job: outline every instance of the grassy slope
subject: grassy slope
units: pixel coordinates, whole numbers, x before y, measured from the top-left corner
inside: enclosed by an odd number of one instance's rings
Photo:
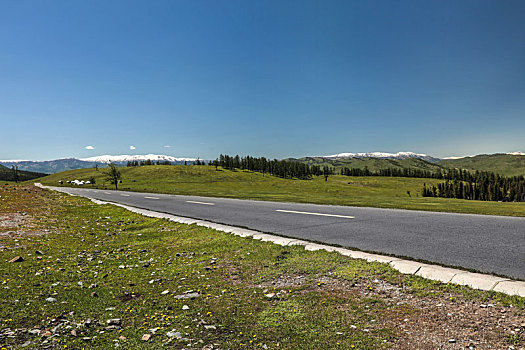
[[[375,171],[386,168],[394,168],[398,169],[413,168],[424,170],[435,171],[441,170],[441,166],[437,165],[437,164],[414,158],[402,159],[403,160],[391,159],[367,158],[354,158],[333,160],[317,157],[306,157],[295,160],[306,163],[310,165],[331,166],[335,168],[337,172],[343,167],[364,169],[366,166],[370,171]]]
[[[508,176],[525,175],[525,156],[500,154],[495,154],[491,155],[482,155],[452,160],[443,160],[437,163],[445,167],[458,168],[471,170],[490,171],[503,175]]]
[[[157,349],[164,348],[211,349],[210,344],[218,344],[218,348],[282,349],[379,349],[388,347],[411,348],[410,343],[433,349],[455,337],[459,343],[463,337],[498,348],[524,344],[525,339],[521,333],[511,334],[504,331],[523,316],[525,299],[432,282],[415,276],[403,276],[385,264],[369,263],[322,251],[309,252],[298,246],[286,247],[234,236],[201,227],[176,224],[165,220],[146,218],[114,206],[98,206],[84,199],[32,188],[4,186],[0,188],[0,212],[11,216],[23,211],[32,220],[15,227],[0,226],[0,231],[11,232],[0,236],[0,302],[0,342],[7,348],[14,348],[30,340],[29,348],[65,348],[107,349],[116,342],[123,348]],[[200,293],[200,298],[183,300],[174,297],[190,290]],[[106,329],[106,319],[122,319],[121,327]],[[166,333],[171,330],[180,332],[183,339],[169,338]],[[25,259],[19,263],[6,262],[18,254]],[[493,312],[482,304],[495,303],[499,312]],[[152,334],[151,328],[157,331],[148,341],[140,340],[144,334]],[[42,331],[41,335],[30,335],[26,329]],[[500,319],[500,309],[505,309],[506,319]],[[479,334],[476,322],[484,326]],[[45,301],[52,296],[56,301]]]
[[[19,176],[19,181],[33,180],[34,179],[44,176],[48,175],[47,174],[35,172],[19,170],[18,172]],[[0,165],[0,181],[13,181],[14,179],[13,173],[12,169],[9,168],[2,165]]]
[[[132,191],[207,196],[277,201],[298,202],[324,204],[363,206],[468,213],[521,216],[525,216],[525,203],[504,203],[435,198],[425,198],[418,196],[424,184],[438,183],[438,180],[426,179],[377,177],[357,177],[333,176],[326,182],[320,177],[309,180],[289,180],[256,173],[224,170],[216,171],[214,167],[202,166],[146,166],[142,167],[121,168],[123,181],[119,189]],[[91,169],[81,169],[48,176],[39,180],[44,184],[57,186],[59,180],[87,180],[93,175],[96,179],[95,188],[111,188],[110,184],[104,184],[104,171]],[[407,196],[407,191],[411,191],[411,197]]]

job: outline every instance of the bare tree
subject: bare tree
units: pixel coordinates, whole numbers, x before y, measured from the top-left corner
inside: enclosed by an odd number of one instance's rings
[[[118,184],[120,179],[121,181],[121,174],[120,172],[115,165],[116,164],[109,164],[109,167],[105,173],[106,177],[106,179],[110,181],[111,184],[114,184],[116,189],[118,190]]]
[[[12,168],[13,174],[13,179],[17,184],[19,180],[19,173],[18,166],[14,166],[13,164]]]

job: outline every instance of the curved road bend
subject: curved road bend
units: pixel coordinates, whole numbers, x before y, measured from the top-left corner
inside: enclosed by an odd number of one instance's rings
[[[511,217],[371,208],[258,201],[221,198],[158,194],[79,188],[51,187],[56,190],[95,199],[120,203],[136,207],[204,220],[297,238],[356,248],[363,250],[427,260],[436,263],[472,269],[487,273],[494,273],[517,279],[525,280],[525,217]]]

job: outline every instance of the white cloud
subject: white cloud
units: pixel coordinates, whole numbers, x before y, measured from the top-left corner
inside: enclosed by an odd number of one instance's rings
[[[90,150],[96,149],[92,146],[90,145],[86,146],[85,145],[85,149]]]
[[[136,148],[137,147],[131,145],[129,146],[130,150],[135,150]]]
[[[173,146],[169,145],[166,145],[162,147],[166,148],[170,148]]]

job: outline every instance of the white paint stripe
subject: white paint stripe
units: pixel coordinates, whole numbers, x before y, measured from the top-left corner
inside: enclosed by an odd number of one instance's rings
[[[275,210],[278,212],[290,213],[299,214],[310,215],[323,216],[334,217],[351,219],[356,218],[353,216],[349,216],[333,214],[314,213],[310,212],[293,211],[289,210]]]
[[[106,194],[112,194],[109,192],[103,192]]]
[[[216,205],[213,203],[202,202],[194,201],[185,201],[188,203],[198,204],[207,205]]]
[[[131,195],[125,194],[119,194],[122,196],[128,197]]]
[[[159,200],[159,198],[155,197],[146,196],[143,198],[150,199]]]

